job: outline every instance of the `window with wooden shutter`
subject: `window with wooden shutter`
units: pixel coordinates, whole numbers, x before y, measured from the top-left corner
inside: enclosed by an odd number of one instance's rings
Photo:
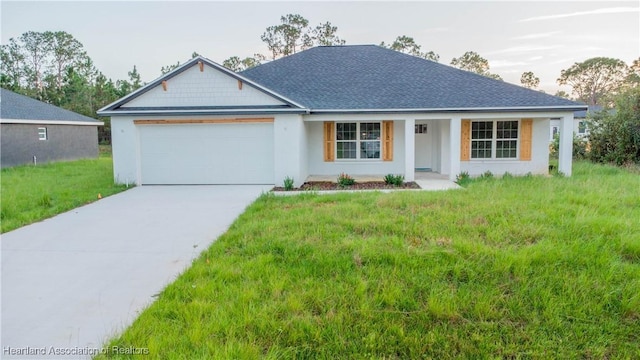
[[[393,128],[394,124],[393,121],[383,121],[383,135],[382,133],[383,139],[382,149],[383,155],[383,161],[393,161]]]
[[[521,122],[520,145],[520,161],[530,161],[532,154],[532,127],[533,119],[522,119]]]
[[[463,161],[470,161],[471,129],[471,120],[462,120],[461,127],[461,137],[460,160]]]
[[[335,153],[334,155],[335,147],[335,123],[331,121],[326,121],[328,122],[324,122],[324,162],[333,162],[335,158]]]

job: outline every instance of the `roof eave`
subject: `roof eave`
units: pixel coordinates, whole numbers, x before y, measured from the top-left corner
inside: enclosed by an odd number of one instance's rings
[[[65,120],[57,120],[35,119],[6,119],[2,118],[0,121],[1,124],[22,124],[26,125],[30,124],[37,125],[65,125],[88,126],[102,126],[105,124],[103,122],[95,120],[96,121],[87,121]]]
[[[412,113],[443,113],[466,112],[516,112],[514,111],[543,112],[553,111],[572,112],[586,109],[587,105],[567,105],[565,106],[534,106],[512,107],[487,107],[465,108],[411,108],[389,109],[310,109],[310,114],[365,114],[369,113],[373,114]]]
[[[227,109],[211,110],[207,109],[195,110],[186,110],[182,109],[176,110],[124,110],[120,110],[98,111],[98,115],[103,116],[147,116],[170,115],[182,115],[186,116],[193,115],[250,115],[273,114],[308,114],[310,110],[306,109],[291,108],[293,109]]]

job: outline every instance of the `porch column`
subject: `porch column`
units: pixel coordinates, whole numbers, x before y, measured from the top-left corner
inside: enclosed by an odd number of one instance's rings
[[[450,164],[449,171],[449,180],[455,181],[457,176],[460,172],[460,152],[461,130],[461,117],[454,117],[450,119],[449,144],[450,149],[449,152],[449,158],[448,160]]]
[[[559,162],[558,171],[566,176],[571,176],[572,172],[573,131],[573,125],[574,117],[573,113],[569,113],[561,118],[560,123],[559,137],[560,137],[558,158]]]
[[[405,181],[415,181],[415,134],[414,136],[415,128],[415,119],[406,119],[405,122],[404,136],[405,148]]]

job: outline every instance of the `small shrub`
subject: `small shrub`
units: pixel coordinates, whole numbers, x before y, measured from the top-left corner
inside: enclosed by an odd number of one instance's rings
[[[586,159],[588,152],[589,145],[585,138],[579,137],[574,132],[573,137],[572,157],[577,160]],[[552,159],[557,159],[559,154],[559,144],[560,142],[559,133],[555,134],[552,142],[550,146],[550,155]]]
[[[503,179],[508,179],[513,178],[513,175],[511,173],[507,172],[505,172],[502,176]]]
[[[402,186],[404,182],[404,176],[402,175],[387,174],[384,178],[384,180],[387,185]]]
[[[285,191],[289,191],[293,190],[294,186],[294,179],[288,176],[284,178],[284,187]]]
[[[341,173],[338,177],[337,179],[337,183],[341,186],[350,186],[355,184],[355,179],[351,176],[345,173]]]
[[[492,172],[488,170],[484,172],[480,177],[480,178],[489,179],[493,178],[494,176]]]
[[[640,87],[636,86],[620,93],[615,96],[615,113],[605,110],[590,114],[589,126],[590,130],[589,138],[590,144],[589,159],[594,162],[607,163],[613,163],[620,165],[631,163],[640,164]]]
[[[456,183],[461,186],[464,186],[470,182],[471,180],[470,176],[468,172],[464,171],[465,172],[462,172],[456,176]]]

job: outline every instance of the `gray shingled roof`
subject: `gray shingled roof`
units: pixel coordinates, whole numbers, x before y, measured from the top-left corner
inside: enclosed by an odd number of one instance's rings
[[[550,108],[579,110],[585,106],[575,102],[486,77],[420,58],[373,45],[356,45],[352,46],[326,46],[309,49],[244,71],[240,74],[315,111],[321,110],[344,109],[362,110],[407,109],[466,109],[489,108]]]
[[[31,98],[5,89],[1,89],[0,96],[0,118],[5,119],[23,120],[66,121],[89,122],[95,122],[98,126],[103,123],[89,117],[49,104]]]

